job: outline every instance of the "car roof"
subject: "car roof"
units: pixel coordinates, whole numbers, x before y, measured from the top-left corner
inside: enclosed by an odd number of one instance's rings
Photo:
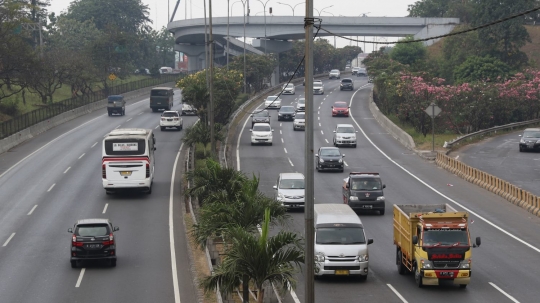
[[[354,128],[352,124],[337,124],[336,128],[337,127],[353,127]]]
[[[288,108],[294,109],[294,106],[282,106],[281,109],[285,109],[283,108],[288,109],[290,109]]]
[[[283,179],[304,179],[304,175],[301,173],[280,173],[280,178]]]
[[[523,131],[540,131],[540,128],[528,128]]]
[[[163,111],[163,115],[165,113],[174,113],[178,114],[179,112],[176,110],[171,110],[167,111]]]
[[[110,223],[109,219],[99,218],[90,218],[88,219],[81,219],[77,221],[76,225],[93,224],[110,224]]]
[[[268,123],[254,123],[253,127],[254,126],[269,126],[270,128],[270,124]]]
[[[339,148],[337,147],[320,147],[320,149],[325,149],[329,150],[334,149],[335,150],[339,150]]]

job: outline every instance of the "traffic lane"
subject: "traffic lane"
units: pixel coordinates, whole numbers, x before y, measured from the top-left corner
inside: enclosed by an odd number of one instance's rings
[[[540,153],[533,151],[519,152],[519,142],[521,138],[522,130],[514,132],[494,137],[489,138],[476,143],[470,144],[450,153],[449,156],[453,157],[471,166],[498,177],[524,189],[536,195],[540,196],[540,190],[537,185],[539,180],[540,167],[536,164],[540,159]]]

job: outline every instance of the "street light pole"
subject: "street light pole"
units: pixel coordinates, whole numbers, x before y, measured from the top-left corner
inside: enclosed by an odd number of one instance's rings
[[[264,44],[265,56],[267,52],[266,45],[267,38],[266,27],[266,7],[267,3],[271,0],[267,0],[267,1],[263,3],[263,1],[259,0],[258,0],[263,6],[264,10],[264,14],[265,30],[265,42]]]
[[[244,94],[247,93],[247,89],[246,72],[246,32],[245,34],[246,26],[246,7],[245,5],[247,1],[249,4],[249,0],[242,0],[244,15],[244,21],[243,48],[243,58],[244,64],[243,68],[244,88]]]
[[[228,9],[227,18],[227,49],[226,53],[227,59],[226,57],[227,72],[229,69],[229,21],[230,13],[229,4],[230,0],[227,0],[227,11]],[[186,2],[187,4],[187,1]]]
[[[293,15],[294,17],[294,11],[296,7],[297,6],[306,2],[301,2],[293,6],[290,5],[285,3],[279,2],[276,3],[289,6],[292,10]]]
[[[336,48],[336,36],[334,36],[334,48]],[[333,16],[336,16],[332,13],[327,11],[325,11]]]
[[[206,0],[204,0],[204,14],[205,32],[205,68],[206,82],[208,88],[209,79],[208,76],[208,43],[207,28],[206,9]]]
[[[209,93],[210,101],[209,107],[210,125],[211,147],[212,155],[214,154],[216,149],[216,145],[214,133],[214,112],[213,89],[213,77],[214,63],[213,56],[214,52],[213,48],[214,48],[212,29],[212,0],[209,0],[209,54],[210,63],[209,84]]]

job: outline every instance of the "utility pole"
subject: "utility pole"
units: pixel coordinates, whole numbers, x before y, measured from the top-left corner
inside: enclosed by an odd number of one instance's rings
[[[228,10],[227,19],[227,43],[226,60],[227,72],[229,69],[229,23],[230,9],[229,4],[230,0],[227,0],[227,12]]]
[[[246,22],[246,14],[249,13],[249,0],[242,0],[243,7],[244,11],[244,20],[243,49],[243,65],[244,72],[243,70],[244,88],[244,94],[248,93],[247,92],[246,70]],[[246,13],[246,1],[248,5],[248,10]]]
[[[213,85],[214,63],[214,47],[212,29],[212,0],[209,0],[209,53],[209,57],[210,61],[209,62],[210,66],[209,81],[209,92],[210,102],[209,107],[210,125],[211,147],[211,151],[212,155],[214,154],[216,149],[216,145],[214,131],[214,112],[213,89]]]
[[[305,25],[305,87],[306,109],[305,154],[305,176],[306,180],[305,193],[305,237],[306,241],[305,252],[305,303],[315,303],[314,292],[314,196],[314,134],[315,112],[313,97],[313,31],[314,27],[313,12],[313,0],[306,0]]]
[[[205,32],[205,71],[207,87],[209,86],[208,64],[208,40],[207,29],[206,10],[206,0],[202,0],[204,1],[204,14]]]

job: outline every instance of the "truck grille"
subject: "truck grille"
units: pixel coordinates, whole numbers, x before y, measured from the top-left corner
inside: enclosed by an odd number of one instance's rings
[[[458,268],[461,261],[457,260],[448,261],[450,260],[445,260],[443,261],[433,261],[434,268],[438,269],[449,268]]]

